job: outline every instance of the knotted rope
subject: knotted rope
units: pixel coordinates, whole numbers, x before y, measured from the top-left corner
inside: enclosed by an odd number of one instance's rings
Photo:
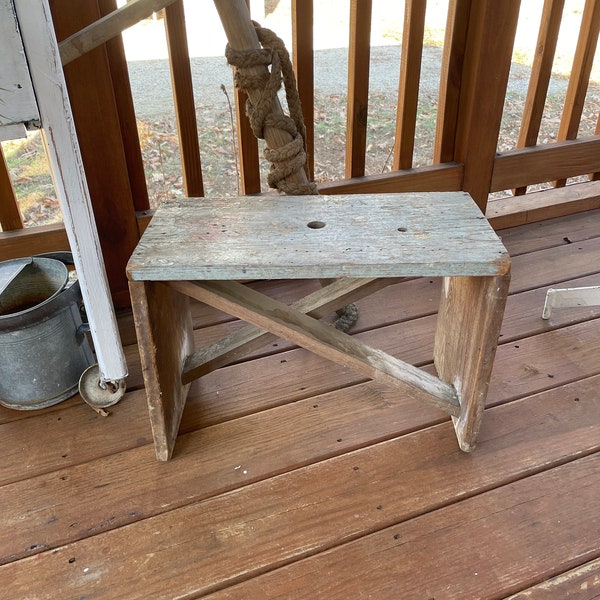
[[[253,132],[257,138],[265,139],[265,128],[273,128],[285,131],[292,137],[292,141],[279,148],[267,148],[264,153],[265,159],[271,163],[271,170],[268,176],[268,185],[290,195],[318,194],[317,187],[313,182],[299,183],[288,181],[289,176],[303,169],[309,179],[306,151],[306,132],[295,77],[289,55],[282,40],[273,32],[253,22],[262,49],[234,50],[228,43],[225,54],[229,64],[236,67],[234,81],[236,86],[246,91],[253,90],[258,91],[259,100],[254,104],[248,99],[246,105],[246,110]],[[272,110],[274,100],[281,86],[283,80],[288,108],[290,115],[274,114]],[[272,68],[257,74],[255,67],[268,67]]]
[[[267,180],[269,187],[274,188],[288,195],[318,195],[317,185],[310,181],[308,167],[306,144],[306,131],[294,74],[289,54],[283,42],[275,33],[252,21],[262,49],[236,50],[227,44],[225,53],[228,63],[236,68],[234,72],[234,86],[247,92],[251,90],[258,93],[252,95],[259,98],[254,103],[248,98],[245,109],[254,135],[260,139],[265,139],[265,128],[273,128],[285,131],[293,138],[290,142],[278,148],[265,148],[264,156],[271,164],[270,170]],[[345,332],[355,323],[358,317],[358,308],[352,304],[337,311],[338,318],[333,326]],[[283,80],[289,115],[274,113],[272,109]],[[307,182],[290,181],[290,176],[304,170]]]

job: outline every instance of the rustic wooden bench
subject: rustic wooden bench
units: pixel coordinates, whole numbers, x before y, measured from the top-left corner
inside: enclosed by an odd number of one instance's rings
[[[168,460],[172,454],[190,382],[278,336],[320,355],[397,388],[399,393],[431,403],[452,415],[460,448],[468,452],[474,448],[487,392],[509,284],[510,260],[507,252],[472,199],[464,192],[368,195],[251,197],[216,199],[182,199],[161,204],[131,258],[127,268],[157,459]],[[401,277],[445,277],[434,340],[434,360],[438,377],[371,347],[316,319]],[[250,323],[244,329],[202,349],[195,350],[188,297],[201,301]],[[289,306],[259,293],[238,281],[257,279],[307,279],[334,279],[329,284]]]

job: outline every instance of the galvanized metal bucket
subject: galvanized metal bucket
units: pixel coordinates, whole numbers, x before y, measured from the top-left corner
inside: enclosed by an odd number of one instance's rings
[[[0,262],[0,404],[12,409],[31,410],[51,406],[63,401],[77,393],[79,379],[83,371],[95,361],[86,335],[81,315],[82,298],[79,283],[75,280],[69,282],[69,274],[64,262],[68,262],[69,253],[56,253],[57,258],[33,257]]]

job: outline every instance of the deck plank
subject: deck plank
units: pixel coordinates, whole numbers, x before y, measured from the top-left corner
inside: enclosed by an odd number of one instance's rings
[[[362,447],[370,443],[433,425],[447,419],[441,411],[399,398],[393,391],[369,383],[255,414],[180,436],[176,450],[176,467],[163,469],[154,462],[151,448],[144,446],[43,475],[0,488],[0,501],[5,508],[6,525],[0,532],[0,546],[5,562],[14,554],[9,548],[17,548],[20,555],[31,547],[51,547],[84,536],[89,532],[119,526],[166,509],[228,491],[240,485],[256,481]],[[549,378],[542,373],[535,377],[526,371],[523,381],[496,384],[493,377],[490,404],[507,403],[511,393],[521,396],[549,387]],[[510,374],[520,364],[518,351],[509,353],[513,363],[503,363],[502,346],[498,354],[497,369]],[[585,357],[592,365],[590,375],[597,372],[598,362]],[[557,375],[552,382],[558,386],[562,378]],[[577,379],[567,370],[566,380]],[[581,375],[585,369],[573,363]],[[205,448],[210,448],[210,454],[202,456]],[[22,505],[28,506],[24,519]],[[95,506],[95,513],[88,512],[91,505]],[[204,457],[198,466],[198,456]]]
[[[600,559],[596,559],[550,579],[544,581],[528,589],[511,596],[505,600],[554,600],[560,598],[567,598],[571,600],[597,600],[600,596]]]
[[[566,456],[585,456],[600,449],[600,402],[594,393],[599,381],[595,378],[530,399],[491,409],[485,419],[478,450],[473,456],[458,451],[449,422],[334,458],[225,494],[122,527],[0,568],[9,584],[7,592],[17,595],[27,581],[29,594],[48,599],[59,584],[69,598],[88,582],[94,581],[87,598],[101,598],[117,587],[126,598],[160,597],[165,585],[173,596],[197,594],[264,570],[391,526],[494,487],[563,463]],[[229,461],[230,476],[244,477],[244,470],[253,473],[268,457],[251,455],[245,460],[236,454]],[[162,476],[153,485],[163,490],[162,502],[166,504],[167,482]],[[28,580],[27,574],[33,559],[40,584]],[[595,471],[588,469],[590,487],[599,476],[596,459]],[[158,494],[158,489],[144,488],[143,496]],[[197,447],[188,456],[197,460]],[[154,476],[165,469],[159,464]],[[597,498],[588,507],[588,511],[598,503]],[[140,469],[153,467],[142,462]],[[202,561],[193,558],[201,554]]]
[[[600,522],[600,496],[596,493],[600,482],[600,455],[594,455],[482,494],[399,525],[389,527],[379,532],[253,579],[249,582],[207,597],[213,600],[228,600],[264,597],[306,599],[321,597],[336,599],[367,597],[378,598],[414,598],[425,592],[428,598],[460,599],[475,598],[482,600],[500,597],[519,586],[570,568],[596,552]],[[577,494],[565,495],[563,486],[577,490]],[[315,577],[316,571],[327,574],[327,578]],[[495,551],[489,551],[491,543]]]

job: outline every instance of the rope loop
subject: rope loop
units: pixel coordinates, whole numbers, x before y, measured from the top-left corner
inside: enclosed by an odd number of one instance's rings
[[[292,188],[295,194],[318,194],[316,185],[311,182],[303,184],[285,181],[288,177],[302,169],[308,174],[306,147],[306,132],[295,78],[289,54],[283,42],[275,33],[252,21],[262,49],[236,50],[227,44],[225,54],[229,64],[235,67],[234,82],[236,87],[245,91],[252,90],[261,90],[258,100],[253,103],[248,99],[246,105],[246,110],[253,133],[259,139],[265,139],[265,128],[277,128],[287,132],[293,137],[292,141],[281,148],[265,150],[264,156],[271,164],[271,169],[268,179],[268,185],[286,193]],[[272,115],[273,103],[283,82],[287,104],[290,115]]]

